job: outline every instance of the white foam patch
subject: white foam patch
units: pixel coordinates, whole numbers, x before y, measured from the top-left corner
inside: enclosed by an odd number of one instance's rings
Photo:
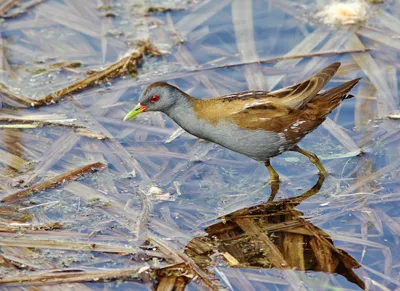
[[[362,0],[354,0],[352,1],[334,1],[330,4],[324,7],[321,11],[316,14],[316,17],[320,19],[323,23],[327,24],[340,25],[345,25],[358,23],[366,21],[368,17],[368,11],[370,8],[366,2]]]

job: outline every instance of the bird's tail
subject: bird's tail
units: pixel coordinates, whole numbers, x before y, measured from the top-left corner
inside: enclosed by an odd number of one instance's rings
[[[331,112],[340,104],[342,100],[347,99],[354,97],[354,96],[347,93],[359,82],[361,78],[359,78],[349,81],[338,86],[328,90],[322,93],[315,98],[312,103],[318,108],[324,112],[320,112],[321,115],[324,116],[328,115]]]

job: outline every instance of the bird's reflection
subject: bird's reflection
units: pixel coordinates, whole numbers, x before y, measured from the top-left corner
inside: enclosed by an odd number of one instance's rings
[[[324,177],[320,176],[318,181],[310,190],[295,198],[291,198],[275,202],[271,201],[255,206],[241,209],[221,218],[222,222],[208,226],[205,230],[209,235],[195,238],[188,243],[185,253],[195,261],[200,267],[206,267],[213,264],[213,254],[218,253],[222,255],[226,264],[231,267],[244,268],[264,268],[293,269],[303,271],[309,271],[324,272],[342,275],[349,281],[364,289],[364,283],[352,269],[360,267],[359,263],[343,250],[336,248],[328,234],[302,217],[303,213],[294,208],[304,200],[318,193],[324,181]]]

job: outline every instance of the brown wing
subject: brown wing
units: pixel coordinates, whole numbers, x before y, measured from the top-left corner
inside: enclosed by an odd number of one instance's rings
[[[290,108],[298,109],[302,108],[315,97],[336,73],[341,64],[339,61],[326,67],[316,74],[303,82],[290,86],[273,91],[247,91],[237,92],[233,94],[223,96],[215,99],[217,99],[225,103],[229,103],[233,101],[250,101],[255,100],[269,102],[278,102]]]
[[[307,107],[303,109],[297,109],[289,108],[281,104],[272,102],[267,105],[256,105],[230,115],[228,119],[238,125],[239,127],[251,130],[260,130],[271,131],[282,134],[288,142],[296,143],[323,122],[325,118],[320,118],[318,110],[316,111],[312,108]]]
[[[269,92],[268,95],[279,98],[282,103],[288,107],[298,109],[302,108],[315,97],[336,73],[341,64],[339,61],[330,65],[323,69],[319,72],[305,81],[297,84],[274,91]]]
[[[270,118],[285,115],[289,113],[290,109],[283,105],[275,98],[241,98],[236,96],[231,98],[227,97],[229,101],[228,101],[222,97],[207,99],[193,99],[192,101],[194,112],[198,118],[206,120],[215,125],[221,120],[228,119],[251,119],[255,122],[258,117],[261,121]]]
[[[342,100],[353,97],[352,95],[345,95],[359,82],[360,78],[344,83],[325,92],[310,101],[304,108],[298,109],[290,108],[283,104],[278,102],[261,102],[258,104],[254,103],[250,104],[244,109],[230,115],[229,119],[236,123],[240,127],[252,130],[256,130],[260,129],[268,131],[272,131],[282,133],[288,141],[297,142],[307,134],[312,131],[325,120],[326,116],[340,104]],[[274,99],[277,101],[281,99]]]
[[[276,117],[282,116],[286,116],[292,113],[294,110],[288,107],[276,100],[271,100],[273,101],[267,100],[251,101],[243,105],[243,106],[239,111],[231,112],[230,116],[235,119],[243,119],[255,121],[259,120],[260,122],[264,122]]]
[[[241,127],[253,130],[260,129],[271,131],[279,131],[286,126],[286,124],[294,123],[298,118],[301,114],[301,110],[290,108],[278,102],[270,102],[253,102],[245,105],[243,109],[231,113],[227,118],[231,120]]]

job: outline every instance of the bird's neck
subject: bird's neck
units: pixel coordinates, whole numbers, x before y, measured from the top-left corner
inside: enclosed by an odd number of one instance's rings
[[[200,100],[189,95],[186,94],[181,96],[179,102],[177,102],[163,112],[166,114],[172,119],[180,126],[187,131],[191,133],[197,128],[198,121],[193,108],[194,103]]]

